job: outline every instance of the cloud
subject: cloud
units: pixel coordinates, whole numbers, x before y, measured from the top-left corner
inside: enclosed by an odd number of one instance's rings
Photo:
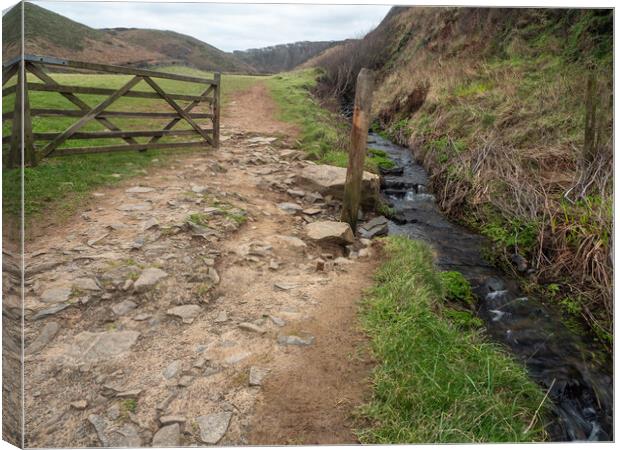
[[[391,8],[384,5],[313,5],[291,4],[218,4],[196,3],[86,2],[62,2],[46,1],[37,3],[43,7],[94,28],[131,27],[170,30],[192,36],[225,51],[242,50],[298,41],[324,41],[360,37],[375,27]]]

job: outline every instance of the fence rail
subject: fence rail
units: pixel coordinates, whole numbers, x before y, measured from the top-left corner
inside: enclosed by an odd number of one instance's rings
[[[143,151],[158,148],[175,148],[208,146],[219,147],[221,78],[220,73],[215,73],[213,79],[202,78],[149,70],[68,60],[42,56],[26,55],[22,58],[17,58],[4,65],[2,75],[3,97],[15,94],[14,111],[3,113],[3,120],[12,120],[11,135],[3,137],[3,144],[10,144],[6,163],[10,168],[21,164],[22,143],[24,154],[24,160],[27,165],[35,165],[44,157],[75,154],[113,152],[131,150]],[[134,75],[118,89],[93,86],[64,85],[56,81],[49,70],[68,70],[81,72],[126,75]],[[135,108],[125,111],[108,110],[119,98],[134,98],[163,100],[173,111],[146,111]],[[30,108],[29,92],[56,92],[79,109]],[[123,130],[109,119],[113,118],[170,119],[161,130]],[[67,117],[78,119],[67,128],[54,132],[34,132],[32,126],[32,117]],[[185,93],[167,92],[156,79],[173,80],[205,86],[200,95],[189,95]],[[126,144],[97,146],[61,147],[73,139],[85,140],[119,138]],[[158,142],[165,136],[198,136],[200,141],[176,142]],[[92,107],[77,95],[107,96],[104,100]],[[95,120],[108,131],[79,131],[87,124]],[[141,81],[149,86],[151,91],[132,90]],[[208,118],[212,124],[210,128],[205,128],[195,121]],[[208,105],[208,112],[191,112],[202,103]],[[189,125],[191,129],[174,129],[176,125],[183,122]],[[26,79],[28,73],[42,81],[36,83]],[[6,83],[17,77],[15,84],[5,88]],[[146,142],[140,143],[134,138],[151,138]],[[183,107],[178,101],[187,102]]]

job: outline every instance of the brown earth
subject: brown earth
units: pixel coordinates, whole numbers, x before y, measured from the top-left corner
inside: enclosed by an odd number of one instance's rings
[[[286,193],[295,187],[295,173],[307,164],[291,146],[296,129],[275,119],[277,109],[265,86],[260,84],[235,95],[224,115],[222,146],[217,152],[197,152],[171,157],[163,167],[154,168],[145,175],[94,193],[90,202],[63,226],[52,226],[28,243],[26,293],[26,447],[148,446],[161,437],[162,418],[173,415],[180,426],[170,445],[204,445],[199,417],[214,414],[230,418],[218,440],[219,445],[322,443],[355,443],[350,414],[366,395],[369,364],[365,356],[366,341],[356,324],[356,309],[363,290],[371,285],[377,258],[344,257],[344,247],[320,246],[305,237],[304,224],[317,220],[337,220],[339,204],[326,198]],[[282,202],[297,202],[302,208],[320,208],[319,215],[289,214],[277,206]],[[165,277],[140,289],[135,286],[155,268],[165,272]],[[311,345],[284,345],[287,336],[314,337]],[[185,323],[167,311],[180,307],[190,308],[192,316]],[[259,372],[265,375],[260,386],[249,385]],[[327,260],[326,270],[317,271],[317,258]],[[203,221],[203,226],[188,226],[189,219]],[[44,332],[59,329],[44,340]]]

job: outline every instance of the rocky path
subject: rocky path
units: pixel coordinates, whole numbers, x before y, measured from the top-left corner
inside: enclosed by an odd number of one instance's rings
[[[349,419],[353,407],[362,401],[369,366],[363,355],[364,339],[356,328],[356,304],[364,288],[371,286],[375,263],[371,241],[359,240],[323,221],[336,220],[339,204],[322,187],[299,175],[314,165],[290,147],[295,136],[266,135],[259,130],[248,133],[240,120],[225,122],[220,150],[181,155],[169,164],[119,186],[94,193],[91,204],[64,227],[51,230],[27,245],[26,316],[26,447],[149,446],[324,443],[355,443]],[[271,131],[278,122],[271,116],[263,119]],[[263,89],[262,107],[273,108]]]

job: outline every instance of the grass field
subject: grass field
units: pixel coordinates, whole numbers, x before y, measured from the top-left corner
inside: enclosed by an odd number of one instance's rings
[[[27,217],[34,217],[52,205],[58,215],[70,215],[85,195],[99,186],[115,183],[143,172],[146,167],[154,163],[163,164],[167,158],[189,150],[164,150],[140,152],[128,152],[80,155],[44,159],[38,166],[24,169],[25,185],[24,209]],[[122,75],[52,74],[53,78],[61,84],[113,88],[119,88],[132,77]],[[17,214],[20,208],[19,191],[20,169],[3,170],[3,210],[10,214]],[[112,105],[111,110],[172,111],[171,107],[161,99],[122,98]],[[31,108],[53,108],[74,109],[78,108],[56,92],[29,92]],[[222,99],[224,108],[232,93],[250,87],[259,78],[245,75],[222,75]],[[171,119],[146,119],[119,118],[111,120],[124,130],[160,130]],[[33,117],[33,132],[60,132],[75,122],[75,118],[53,117]],[[197,95],[207,88],[203,85],[162,79],[156,81],[167,92]],[[107,145],[124,143],[121,139],[95,139],[91,140],[72,140],[62,146]],[[213,74],[189,68],[176,66],[161,68],[157,70],[207,78],[211,78]],[[102,101],[106,96],[80,94],[79,97],[92,107]],[[80,131],[105,131],[106,129],[95,120],[84,126]],[[3,101],[3,112],[12,111],[14,103],[14,94]],[[199,140],[192,137],[163,137],[160,142]],[[11,121],[7,120],[3,124],[3,134],[8,135],[11,131]],[[149,86],[142,82],[135,86],[134,90],[150,91]],[[182,121],[174,129],[190,129],[189,125]],[[210,128],[210,122],[206,119],[197,122]],[[207,112],[200,104],[193,112]],[[29,75],[29,81],[40,82],[33,75]],[[150,138],[135,138],[139,142],[144,142]],[[183,107],[187,102],[177,101]],[[3,145],[3,154],[8,150]],[[196,151],[211,151],[201,149]]]
[[[505,351],[485,338],[480,321],[470,314],[452,306],[457,298],[468,301],[468,291],[455,272],[441,273],[434,268],[431,250],[426,244],[403,237],[390,237],[385,242],[388,259],[376,274],[376,285],[366,296],[361,313],[362,323],[371,340],[373,356],[378,363],[373,374],[373,398],[359,412],[363,424],[358,433],[362,442],[383,444],[408,443],[528,442],[545,440],[542,426],[546,408],[543,391],[528,378],[524,367],[511,359]]]

